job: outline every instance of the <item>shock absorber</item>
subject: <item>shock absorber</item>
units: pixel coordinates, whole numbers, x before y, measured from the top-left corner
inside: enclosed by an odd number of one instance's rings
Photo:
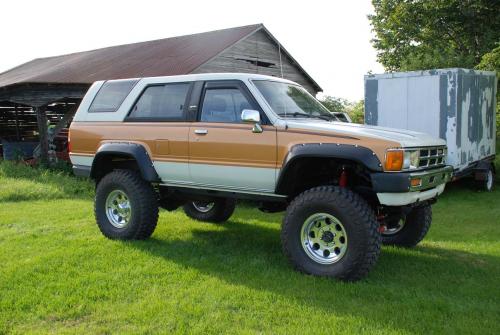
[[[347,185],[347,172],[344,165],[343,164],[339,180],[339,186],[342,187],[346,187]]]
[[[379,229],[378,229],[380,233],[384,233],[387,229],[387,225],[386,221],[387,215],[384,211],[382,207],[379,207],[375,209],[375,212],[376,218],[379,224]]]

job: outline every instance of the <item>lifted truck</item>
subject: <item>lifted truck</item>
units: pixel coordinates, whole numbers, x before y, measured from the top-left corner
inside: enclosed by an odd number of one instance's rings
[[[157,224],[159,206],[172,211],[182,206],[187,215],[200,221],[221,222],[228,220],[234,211],[236,199],[250,199],[260,202],[260,209],[265,212],[285,211],[281,236],[284,253],[294,267],[305,273],[354,281],[366,276],[379,257],[381,243],[410,247],[414,246],[424,238],[431,224],[431,205],[443,191],[452,169],[445,163],[446,149],[444,141],[421,133],[365,126],[341,122],[302,87],[291,81],[259,75],[227,73],[101,81],[94,83],[82,101],[70,128],[71,158],[75,174],[92,177],[96,182],[95,215],[98,226],[106,237],[114,239],[146,239],[152,234]],[[418,157],[423,150],[433,156],[433,164],[420,165]]]

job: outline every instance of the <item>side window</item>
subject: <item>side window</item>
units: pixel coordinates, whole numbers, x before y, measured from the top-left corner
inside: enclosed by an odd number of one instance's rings
[[[129,115],[129,118],[136,119],[153,119],[169,121],[181,121],[185,119],[184,113],[186,100],[190,85],[189,83],[181,83],[179,84],[174,84],[158,85],[147,87],[138,100],[132,109]]]
[[[205,93],[203,101],[200,121],[205,122],[214,122],[237,123],[241,123],[241,111],[245,109],[250,109],[251,105],[249,102],[239,89],[235,88],[227,88],[223,89],[207,89]]]
[[[107,81],[102,85],[94,99],[89,108],[89,112],[115,112],[120,106],[126,97],[138,81],[139,80],[118,80],[116,81]]]

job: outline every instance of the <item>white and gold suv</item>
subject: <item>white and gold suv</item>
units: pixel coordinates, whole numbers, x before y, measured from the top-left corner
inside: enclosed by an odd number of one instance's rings
[[[445,165],[446,147],[444,141],[419,133],[359,125],[341,122],[303,88],[294,82],[260,75],[227,73],[101,81],[94,83],[82,101],[70,128],[71,158],[76,174],[89,176],[96,181],[95,213],[98,226],[105,236],[116,239],[146,239],[153,233],[157,223],[159,206],[172,211],[182,205],[188,216],[202,221],[219,222],[227,220],[233,212],[236,199],[250,199],[260,203],[260,209],[266,212],[285,211],[281,234],[284,253],[297,269],[307,273],[355,281],[366,275],[377,261],[382,243],[411,247],[423,239],[431,223],[431,206],[451,176],[451,168]]]

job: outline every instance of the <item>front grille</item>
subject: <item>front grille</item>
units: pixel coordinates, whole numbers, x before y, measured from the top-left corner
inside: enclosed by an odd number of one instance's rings
[[[433,167],[440,166],[445,164],[446,154],[446,146],[440,146],[438,147],[431,147],[421,148],[419,151],[420,155],[418,168]]]

